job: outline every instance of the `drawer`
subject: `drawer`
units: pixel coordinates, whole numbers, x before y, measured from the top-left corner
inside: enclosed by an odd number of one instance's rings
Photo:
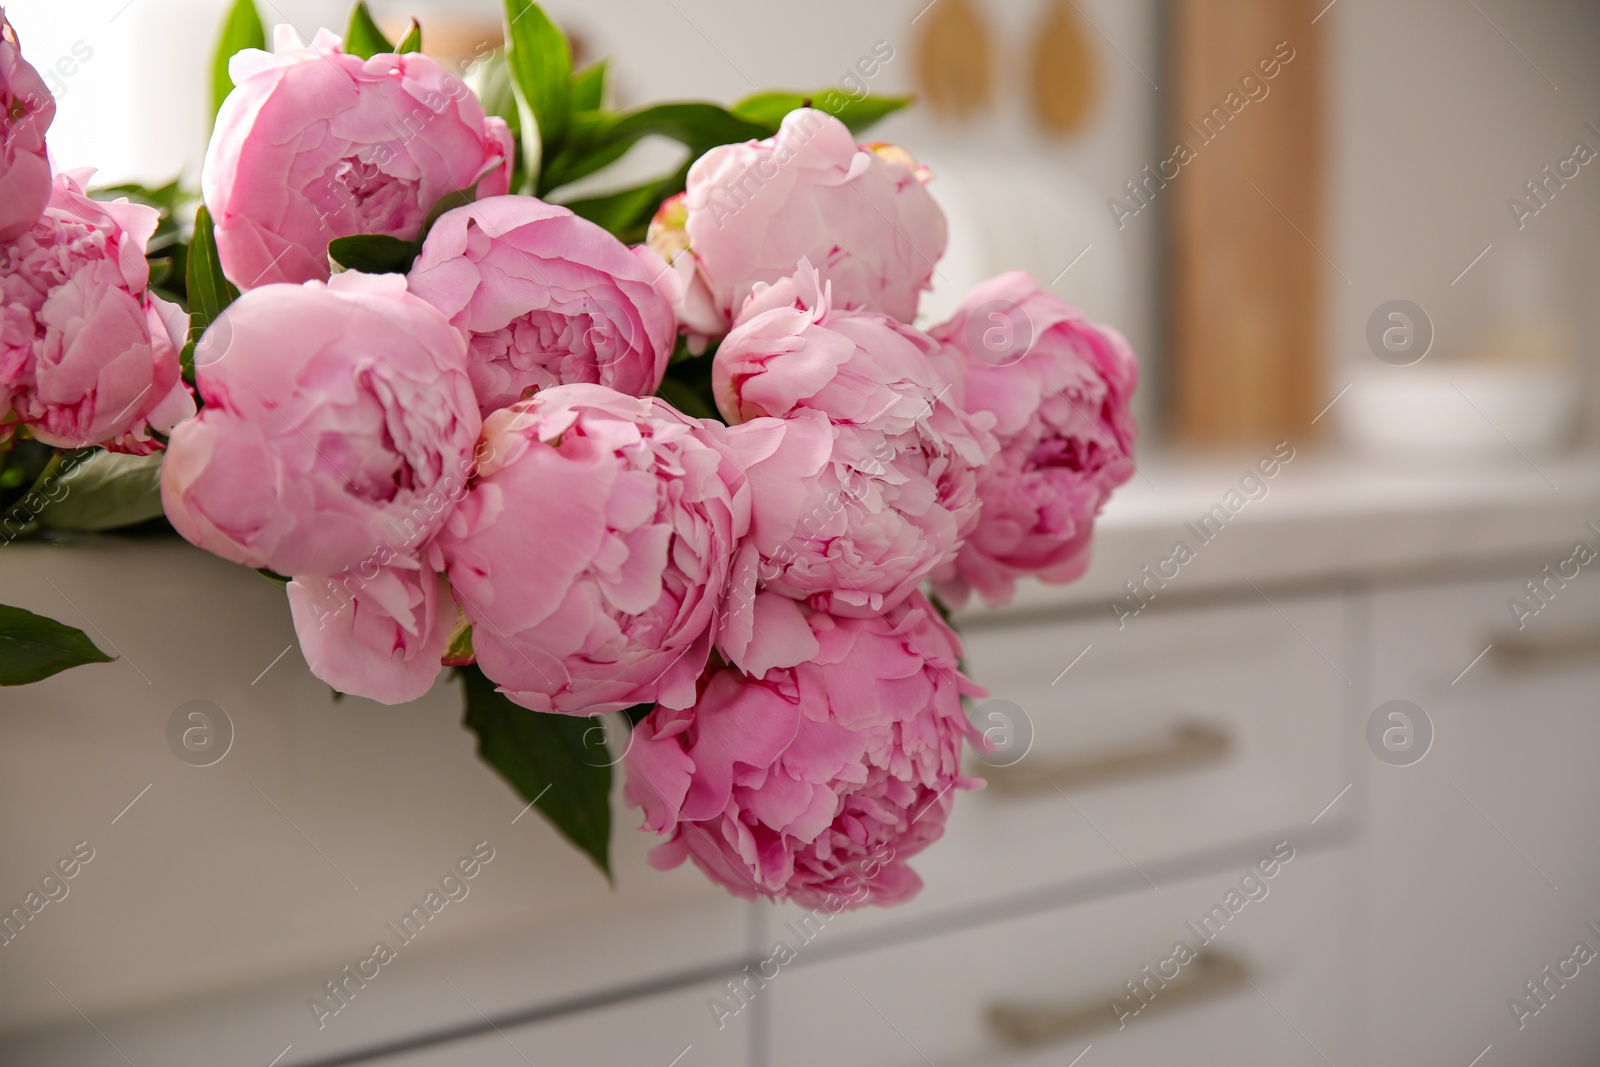
[[[1600,979],[1591,963],[1563,987],[1544,986],[1550,1003],[1519,1023],[1508,1002],[1538,1007],[1525,986],[1563,968],[1579,941],[1600,950],[1590,922],[1600,926],[1600,853],[1593,846],[1600,821],[1600,706],[1600,580],[1590,564],[1562,587],[1551,582],[1536,615],[1512,611],[1513,598],[1533,606],[1525,585],[1568,554],[1555,553],[1494,579],[1376,593],[1371,603],[1374,706],[1398,699],[1415,703],[1431,724],[1432,742],[1424,757],[1407,765],[1390,765],[1369,756],[1369,808],[1364,840],[1373,876],[1365,888],[1372,958],[1366,1000],[1375,1063],[1467,1063],[1493,1043],[1485,1061],[1544,1067],[1600,1062]],[[1413,967],[1426,958],[1434,979],[1418,982]]]
[[[968,760],[971,773],[990,779],[990,788],[958,798],[944,837],[911,863],[926,881],[923,893],[906,907],[849,914],[838,929],[862,929],[1082,879],[1124,876],[1145,887],[1147,864],[1231,842],[1256,841],[1315,817],[1351,780],[1343,771],[1341,714],[1352,688],[1339,597],[1280,598],[1141,614],[1119,630],[1113,617],[974,627],[964,635],[969,673],[993,695],[969,711],[977,725],[1010,747],[988,761]],[[1337,806],[1318,826],[1325,830],[1349,809]],[[779,926],[799,912],[785,906],[774,912]]]
[[[706,1006],[723,990],[717,985],[701,985],[610,1008],[588,1011],[536,1024],[491,1031],[478,1037],[363,1062],[369,1067],[523,1067],[617,1067],[624,1064],[645,1067],[741,1067],[754,1061],[751,1051],[753,1013],[727,1019],[719,1030]]]
[[[1349,927],[1344,904],[1350,872],[1349,851],[1297,852],[1269,878],[1251,880],[1230,914],[1228,893],[1238,893],[1252,859],[1161,888],[1040,914],[1022,915],[888,949],[806,966],[803,955],[770,982],[772,1067],[903,1067],[931,1063],[946,1067],[1066,1066],[1092,1045],[1085,1067],[1192,1063],[1324,1067],[1327,1062],[1351,1063]],[[1036,1043],[1022,1048],[1002,1033],[1001,1020],[1025,1030]],[[1184,964],[1174,950],[1179,941],[1211,955]],[[1228,916],[1205,925],[1208,945],[1194,932],[1215,906]],[[1143,983],[1141,997],[1130,993],[1131,983]]]
[[[477,1018],[447,987],[407,988],[426,954],[505,958],[503,992],[510,1005],[541,1004],[737,957],[747,949],[748,907],[690,869],[657,873],[645,858],[654,841],[619,804],[613,844],[615,888],[477,757],[455,687],[441,682],[424,700],[393,708],[353,697],[334,703],[328,687],[311,676],[296,647],[283,592],[260,576],[171,539],[60,547],[17,543],[0,552],[0,598],[79,626],[121,659],[72,670],[0,697],[0,856],[5,858],[0,896],[9,910],[80,841],[95,851],[59,903],[52,903],[0,952],[0,1063],[124,1062],[86,1025],[75,1006],[140,1064],[216,1064],[246,1048],[263,1064],[293,1041],[285,1064],[398,1035]],[[318,1031],[304,1002],[342,967],[361,959],[480,842],[494,855],[352,1010]],[[176,709],[196,699],[221,707],[234,727],[231,747],[208,767],[184,762],[168,740]],[[47,1057],[11,1060],[15,1030],[58,1026],[68,1041]],[[470,974],[470,963],[449,963],[442,972],[459,981]]]

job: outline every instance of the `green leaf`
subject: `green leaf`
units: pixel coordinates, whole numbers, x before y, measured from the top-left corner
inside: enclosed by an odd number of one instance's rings
[[[721,422],[725,421],[717,410],[712,381],[713,360],[709,351],[701,356],[671,361],[657,393],[680,410],[695,417],[709,419]]]
[[[669,137],[693,148],[699,147],[708,148],[767,136],[767,130],[763,126],[737,116],[718,105],[701,102],[680,102],[654,105],[620,116],[612,133],[612,137],[621,137],[632,141],[651,134]]]
[[[0,686],[12,686],[36,682],[66,669],[88,663],[110,662],[115,658],[102,653],[82,631],[20,608],[0,605]]]
[[[207,207],[201,206],[196,211],[193,235],[188,249],[187,270],[187,287],[190,323],[189,337],[181,356],[185,377],[192,381],[195,342],[239,294],[223,273],[215,240],[213,223]]]
[[[661,382],[656,395],[670,404],[680,412],[693,418],[708,419],[716,421],[723,421],[713,405],[689,383],[672,377],[666,377]]]
[[[650,219],[665,198],[683,189],[687,171],[687,165],[674,175],[606,195],[566,202],[563,206],[607,230],[626,244],[637,244],[644,240]]]
[[[585,737],[598,723],[584,716],[537,713],[516,705],[496,690],[495,685],[475,665],[457,669],[465,687],[465,726],[477,735],[479,757],[492,766],[567,839],[592,859],[609,881],[613,879],[609,861],[611,765],[595,765],[592,747],[585,745]]]
[[[575,113],[602,109],[608,70],[607,60],[602,59],[573,74],[571,79],[570,108]]]
[[[538,5],[530,0],[505,0],[506,53],[522,113],[522,133],[527,180],[536,176],[543,160],[552,156],[564,137],[570,114],[571,78],[571,53],[566,37]]]
[[[351,14],[342,47],[345,52],[367,60],[376,54],[393,53],[396,48],[383,34],[372,17],[364,0],[359,0]]]
[[[720,344],[720,340],[706,339],[698,353],[691,349],[687,336],[680,333],[675,343],[673,352],[670,358],[670,364],[677,364],[685,361],[698,359],[711,360]]]
[[[445,650],[441,657],[441,663],[452,666],[467,666],[475,663],[475,652],[472,636],[472,627],[464,618],[459,618],[456,627],[449,636]]]
[[[6,462],[6,469],[0,477],[0,487],[6,504],[0,511],[0,532],[7,543],[16,538],[29,536],[37,531],[39,516],[57,494],[62,470],[69,469],[87,453],[62,451],[33,440],[24,438],[13,442],[12,447],[0,455]],[[28,487],[18,495],[12,491]]]
[[[347,269],[375,274],[392,273],[407,273],[418,249],[416,243],[388,235],[376,234],[358,234],[334,239],[329,244],[328,255],[336,262]]]
[[[329,244],[328,254],[332,260],[346,269],[369,273],[408,273],[429,232],[440,216],[453,209],[476,202],[478,181],[469,188],[448,193],[438,199],[427,214],[416,238],[410,242],[385,234],[359,234],[333,239]],[[504,165],[497,160],[496,166]]]
[[[618,116],[599,111],[587,111],[574,114],[568,128],[567,141],[555,155],[544,160],[534,191],[536,195],[543,196],[588,175],[599,171],[622,157],[631,146],[632,141],[608,138],[608,134],[615,126]]]
[[[266,49],[265,29],[253,0],[235,0],[223,22],[212,64],[212,112],[213,118],[233,87],[228,71],[229,62],[236,53],[245,49]]]
[[[417,20],[413,18],[405,34],[396,46],[395,51],[400,54],[418,53],[422,51],[422,34],[420,24]]]
[[[498,50],[481,60],[478,68],[479,100],[486,114],[499,117],[506,121],[513,135],[518,135],[520,118],[510,67],[503,51]]]
[[[97,531],[114,529],[150,520],[163,514],[160,491],[161,454],[135,456],[98,451],[65,471],[56,482],[61,491],[41,511],[38,520],[42,527],[58,530]]]
[[[474,203],[478,196],[478,186],[485,177],[496,168],[505,164],[498,160],[468,188],[447,193],[440,197],[430,209],[419,232],[413,244],[418,252],[434,224],[445,212]]]
[[[238,297],[238,291],[223,273],[216,244],[213,221],[206,206],[197,208],[188,264],[188,278],[191,318],[200,317],[196,325],[204,327],[215,321],[225,307]]]
[[[622,156],[631,146],[646,136],[663,136],[684,144],[689,150],[691,162],[713,147],[770,136],[768,128],[734,115],[718,105],[700,102],[656,104],[633,112],[575,123],[569,141],[558,154],[550,158],[538,184],[541,192],[547,192],[595,172]]]
[[[498,50],[481,61],[478,77],[480,102],[486,114],[500,117],[507,123],[514,145],[521,145],[521,113],[508,62],[503,52]],[[524,171],[526,152],[519,149],[514,151],[509,187],[512,192],[522,191],[527,183]]]
[[[767,128],[766,137],[775,133],[788,113],[807,104],[837,117],[854,133],[859,134],[888,115],[909,105],[912,98],[903,96],[870,95],[857,99],[837,89],[827,89],[810,94],[782,91],[758,92],[736,103],[731,109],[733,114]]]
[[[127,183],[96,187],[88,191],[93,198],[100,200],[113,199],[125,196],[139,203],[154,207],[167,216],[173,215],[189,196],[182,187],[180,178],[176,178],[157,188],[137,183]]]

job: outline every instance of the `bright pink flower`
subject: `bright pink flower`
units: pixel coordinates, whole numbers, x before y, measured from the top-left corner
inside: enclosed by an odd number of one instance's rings
[[[337,578],[297,577],[286,586],[300,648],[313,674],[342,693],[365,697],[391,705],[418,699],[430,689],[441,670],[441,656],[456,618],[456,608],[438,572],[440,564],[436,550],[424,553],[424,559],[404,558],[383,567],[376,563],[351,569]]]
[[[408,293],[401,276],[345,272],[328,283],[280,284],[246,292],[211,326],[196,349],[197,383],[207,406],[173,432],[162,474],[163,503],[170,522],[190,541],[224,558],[286,575],[336,577],[349,568],[381,567],[419,553],[463,494],[472,469],[481,416],[466,373],[465,342],[434,307]]]
[[[1137,381],[1137,359],[1120,333],[1092,322],[1023,273],[1014,271],[981,284],[970,294],[954,318],[931,331],[960,369],[966,410],[993,413],[1000,451],[978,483],[982,507],[978,524],[953,560],[936,574],[940,595],[953,605],[963,603],[973,587],[992,605],[1010,601],[1017,576],[1036,575],[1051,583],[1074,580],[1087,568],[1094,520],[1114,489],[1131,477],[1136,427],[1129,408]]]
[[[8,241],[30,231],[52,196],[51,167],[46,152],[46,133],[55,115],[55,100],[35,68],[22,57],[17,40],[0,6],[0,241]]]
[[[836,307],[880,312],[910,323],[948,239],[944,215],[924,186],[927,171],[907,164],[908,155],[889,146],[859,146],[844,123],[822,111],[802,108],[788,114],[774,138],[714,148],[692,165],[682,205],[664,206],[650,229],[649,244],[670,263],[687,248],[726,330],[758,283],[773,283],[792,274],[801,258],[808,258],[832,285]]]
[[[149,293],[145,246],[158,221],[156,210],[125,201],[99,202],[84,196],[82,184],[89,172],[56,175],[49,205],[27,232],[0,247],[0,414],[9,406],[37,439],[64,449],[104,443],[117,450],[144,453],[159,447],[148,431],[166,432],[179,420],[194,413],[194,401],[180,380],[179,354],[188,324],[182,309]]]
[[[597,384],[555,386],[486,419],[478,479],[440,537],[450,580],[472,629],[478,664],[509,698],[536,711],[593,714],[656,701],[675,708],[694,704],[696,680],[707,662],[734,554],[748,524],[748,499],[741,474],[725,450],[719,424],[688,418],[658,399],[630,397]]]
[[[636,728],[626,756],[626,797],[644,810],[644,828],[669,838],[651,854],[654,865],[667,869],[689,857],[713,880],[742,898],[760,895],[834,909],[867,903],[890,905],[912,897],[922,883],[905,862],[941,836],[956,790],[980,786],[959,772],[963,741],[984,743],[962,713],[961,695],[981,692],[959,673],[959,641],[919,593],[886,615],[856,620],[812,612],[807,620],[815,651],[802,663],[755,678],[728,667],[713,672],[693,710],[657,709]]]
[[[733,423],[768,415],[784,420],[784,428],[754,427],[730,434],[730,445],[749,474],[753,500],[752,541],[760,556],[756,574],[741,569],[736,611],[749,603],[748,588],[754,576],[766,588],[836,614],[871,615],[896,605],[954,550],[978,518],[977,474],[995,447],[985,428],[988,417],[970,418],[943,396],[948,386],[932,358],[935,343],[911,327],[882,314],[832,310],[813,272],[806,270],[756,293],[714,357],[712,379],[719,410]]]
[[[650,266],[608,232],[564,208],[528,196],[493,197],[445,213],[432,227],[407,281],[412,292],[438,307],[468,338],[470,372],[483,414],[513,404],[533,390],[574,383],[598,383],[632,395],[652,395],[658,387],[673,349],[676,328],[670,305],[656,290]]]
[[[361,233],[385,234],[408,240],[416,238],[429,210],[446,194],[477,185],[481,197],[505,193],[513,143],[503,120],[487,116],[466,84],[425,54],[379,54],[367,60],[340,51],[338,37],[322,30],[308,49],[288,26],[278,28],[274,53],[246,49],[232,58],[228,69],[236,87],[220,109],[202,172],[202,192],[213,219],[224,272],[239,287],[329,278],[326,250],[330,239]]]

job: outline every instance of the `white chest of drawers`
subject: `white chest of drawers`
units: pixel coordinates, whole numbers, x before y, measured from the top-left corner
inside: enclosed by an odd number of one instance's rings
[[[795,909],[732,901],[688,871],[650,872],[628,814],[618,831],[616,891],[540,824],[474,758],[451,693],[400,710],[329,698],[292,653],[261,674],[290,641],[285,610],[271,585],[174,544],[143,544],[134,569],[110,549],[11,548],[0,562],[6,600],[90,626],[122,653],[122,661],[5,694],[0,709],[0,805],[6,893],[15,895],[81,838],[97,848],[71,892],[0,953],[0,1062],[36,1065],[324,1065],[548,1065],[1057,1064],[1081,1063],[1466,1064],[1558,1067],[1597,1059],[1600,979],[1585,968],[1519,1022],[1507,1005],[1600,925],[1599,790],[1600,585],[1574,579],[1513,640],[1506,600],[1560,550],[1600,485],[1547,504],[1455,503],[1417,519],[1394,487],[1332,531],[1327,492],[1300,509],[1284,483],[1258,516],[1217,542],[1189,576],[1121,629],[1105,600],[1171,537],[1148,499],[1106,524],[1101,562],[1068,598],[1027,590],[1020,610],[966,627],[972,670],[994,696],[1024,711],[1033,747],[990,788],[961,800],[944,839],[915,862],[927,889],[907,908],[842,915],[800,940]],[[320,1031],[305,1004],[453,859],[481,839],[497,849],[470,896]],[[166,749],[165,721],[179,702],[214,699],[234,715],[237,747],[212,768],[184,766]],[[1391,767],[1368,750],[1367,719],[1381,702],[1412,699],[1432,718],[1434,746],[1420,763]],[[1220,905],[1212,961],[1155,984],[1175,946]],[[1296,850],[1258,900],[1226,896],[1279,841]],[[781,968],[769,963],[780,938],[798,947]]]

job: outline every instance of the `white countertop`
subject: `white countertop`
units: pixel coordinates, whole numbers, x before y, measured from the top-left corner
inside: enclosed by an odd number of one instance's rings
[[[1600,533],[1585,527],[1591,521],[1600,527],[1600,453],[1577,452],[1557,457],[1510,457],[1472,465],[1414,464],[1301,450],[1249,499],[1242,491],[1232,500],[1238,510],[1203,543],[1192,525],[1228,495],[1266,452],[1182,459],[1158,455],[1139,459],[1139,472],[1115,494],[1098,523],[1092,566],[1083,578],[1064,587],[1022,582],[1010,612],[1058,609],[1083,610],[1129,597],[1126,582],[1142,580],[1147,564],[1154,572],[1183,540],[1195,553],[1189,563],[1166,565],[1167,585],[1156,592],[1156,601],[1255,583],[1264,586],[1457,570],[1470,571],[1518,561],[1540,564],[1565,559],[1580,538],[1600,549]],[[962,614],[968,625],[986,614],[974,601]]]

